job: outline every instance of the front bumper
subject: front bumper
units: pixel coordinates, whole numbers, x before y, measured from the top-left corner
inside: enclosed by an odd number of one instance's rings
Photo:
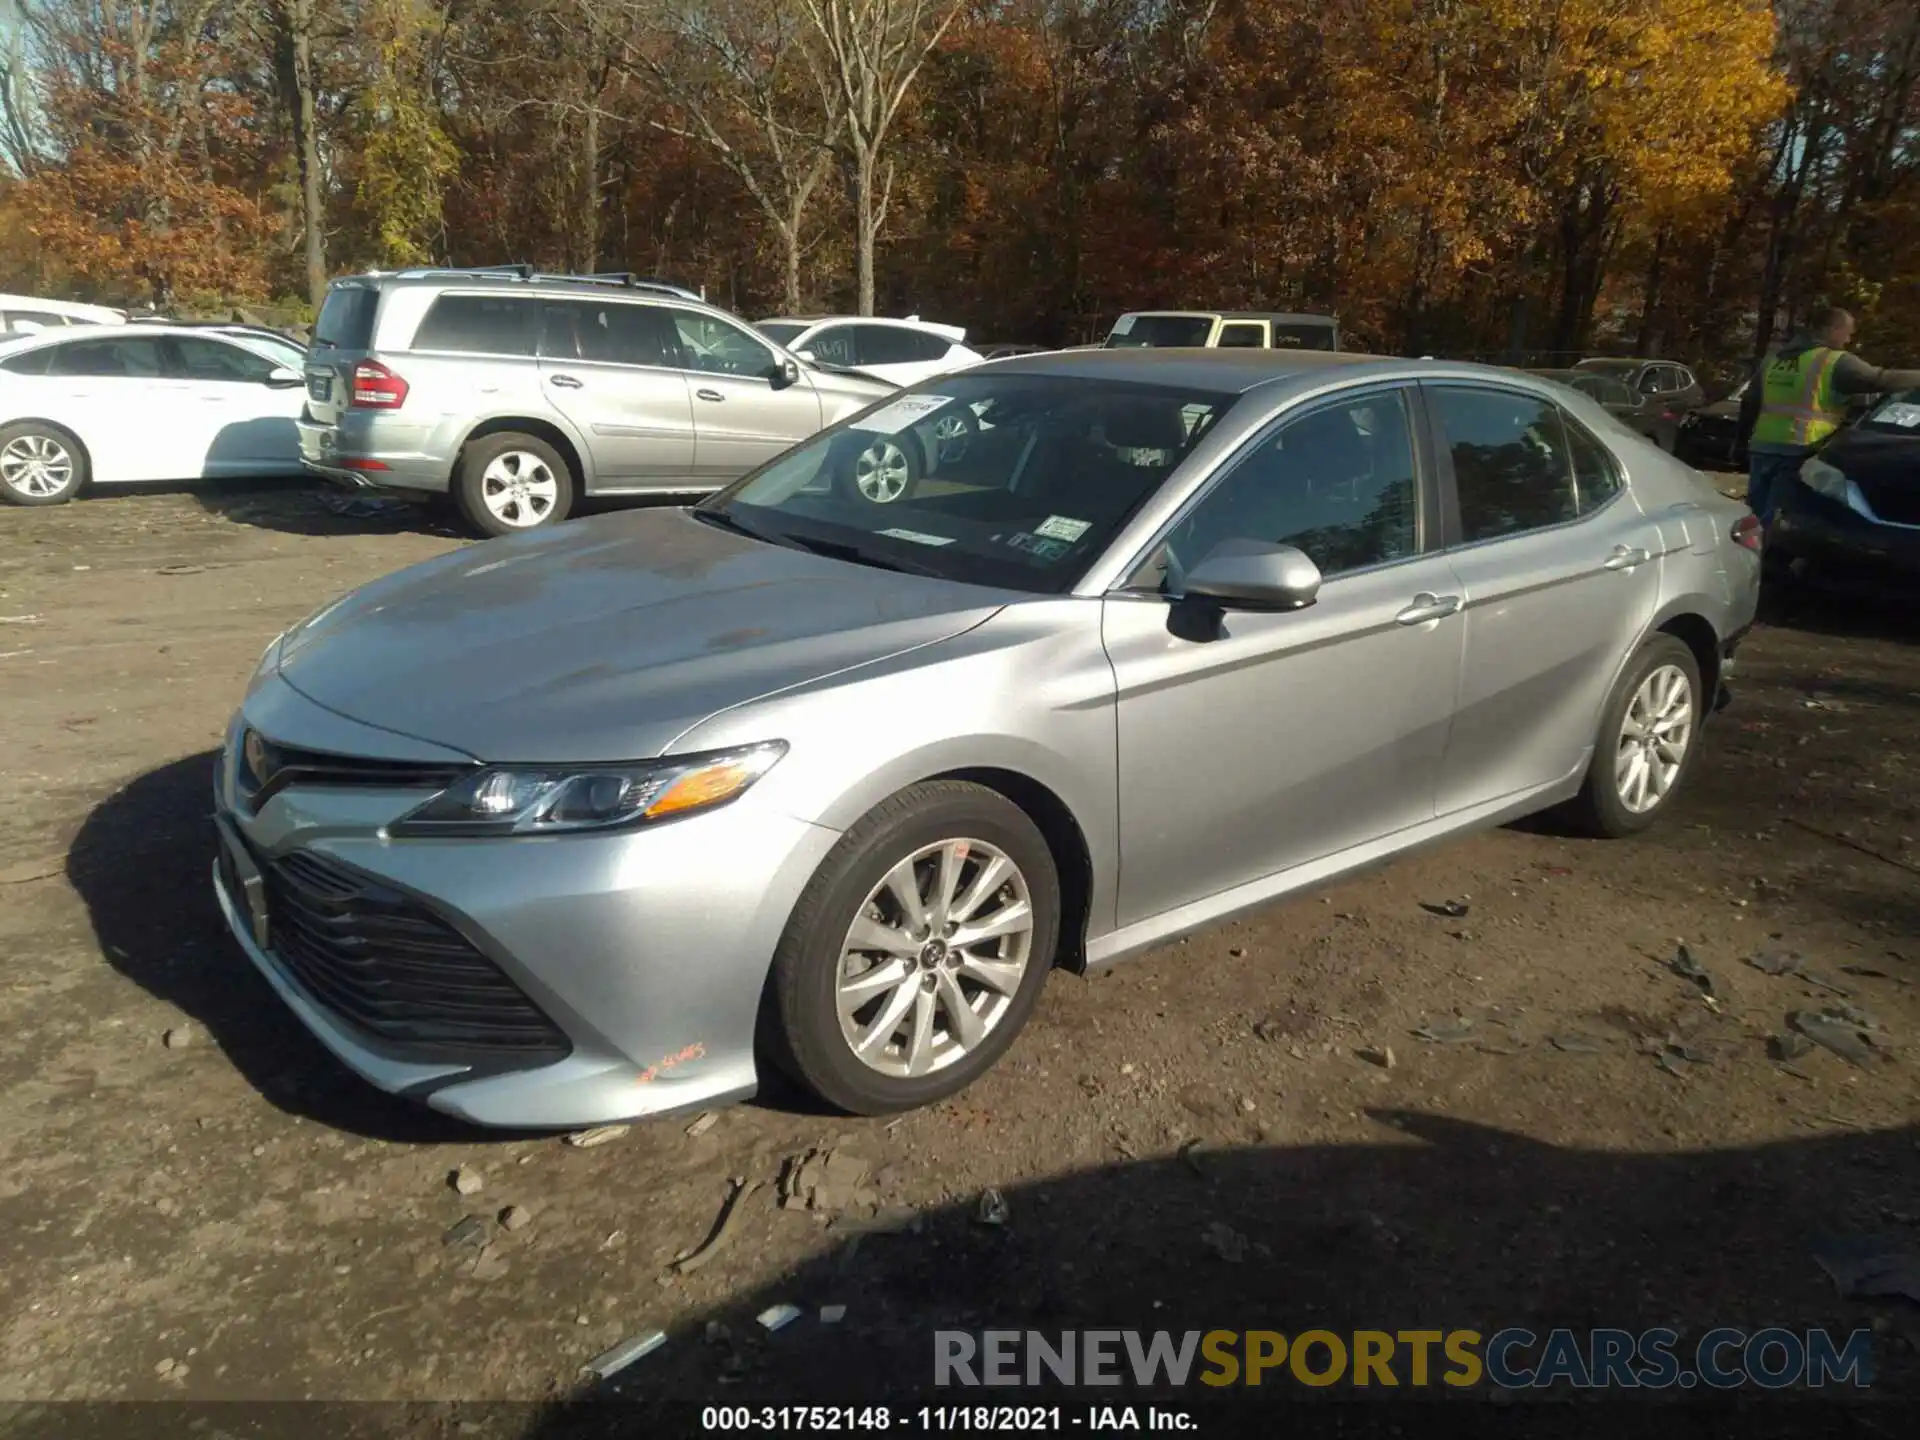
[[[1766,540],[1769,561],[1790,564],[1822,581],[1846,588],[1909,588],[1920,584],[1920,527],[1873,521],[1795,481],[1781,501]]]
[[[750,806],[751,792],[734,806],[653,829],[567,837],[392,841],[382,830],[431,791],[340,787],[291,788],[275,794],[253,815],[237,802],[232,743],[242,724],[238,717],[216,780],[216,810],[263,868],[301,852],[350,869],[411,898],[460,934],[566,1035],[571,1054],[530,1065],[509,1056],[452,1060],[371,1034],[301,981],[297,965],[275,951],[273,915],[260,928],[244,884],[215,864],[214,890],[236,940],[282,999],[339,1060],[380,1089],[421,1100],[434,1109],[486,1126],[570,1128],[715,1105],[746,1097],[755,1090],[754,1033],[770,958],[800,891],[839,836],[833,831]],[[290,687],[272,680],[275,740],[326,750],[326,711],[306,733],[289,735]]]

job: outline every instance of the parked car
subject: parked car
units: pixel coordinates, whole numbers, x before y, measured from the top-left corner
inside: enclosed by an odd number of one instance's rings
[[[472,528],[487,536],[556,524],[582,495],[703,492],[718,488],[831,422],[895,392],[884,381],[835,373],[801,362],[739,319],[672,286],[622,277],[552,277],[517,267],[471,271],[419,270],[351,277],[334,282],[316,320],[306,371],[307,409],[298,431],[307,468],[337,482],[417,497],[451,493]]]
[[[1338,323],[1331,315],[1222,311],[1157,311],[1122,314],[1107,335],[1103,348],[1238,348],[1337,351],[1341,348]]]
[[[109,307],[74,302],[5,294],[0,294],[0,335],[9,336],[40,333],[50,329],[56,330],[67,327],[127,323],[127,312]]]
[[[1840,432],[1802,466],[1797,479],[1779,501],[1767,542],[1767,560],[1782,574],[1858,588],[1888,583],[1911,589],[1920,579],[1920,390],[1883,397],[1864,417]]]
[[[175,327],[130,324],[52,330],[0,344],[0,500],[19,505],[49,505],[69,500],[85,485],[239,476],[299,475],[301,467],[295,426],[303,405],[302,373],[259,339],[183,331]]]
[[[1636,392],[1622,381],[1600,371],[1572,369],[1565,370],[1537,369],[1528,372],[1541,378],[1568,385],[1591,397],[1617,419],[1670,453],[1674,452],[1684,418],[1659,397]]]
[[[980,363],[984,357],[964,344],[966,329],[922,321],[915,316],[902,321],[875,317],[827,316],[806,318],[776,318],[759,321],[757,329],[805,360],[858,371],[904,386]]]
[[[1679,417],[1706,404],[1705,389],[1690,368],[1673,362],[1656,359],[1609,357],[1590,357],[1577,362],[1575,369],[1606,375],[1621,381],[1636,393],[1662,403]]]
[[[752,1093],[768,1053],[835,1106],[867,1114],[921,1105],[963,1088],[1008,1050],[1055,966],[1097,968],[1422,844],[1564,802],[1606,836],[1642,831],[1674,807],[1758,596],[1758,521],[1651,447],[1619,446],[1604,410],[1565,388],[1485,367],[1275,354],[1144,355],[1098,350],[1036,356],[942,377],[824,431],[691,509],[647,508],[458,551],[373,583],[286,632],[265,653],[229,731],[217,772],[218,900],[238,941],[282,998],[343,1062],[375,1084],[481,1124],[575,1126],[716,1104]],[[955,406],[994,417],[967,449],[882,506],[859,481],[872,440],[924,430]]]
[[[1741,410],[1750,382],[1744,381],[1721,399],[1687,412],[1682,418],[1676,453],[1688,463],[1703,469],[1726,471],[1743,471],[1748,467],[1747,436],[1741,432]]]
[[[1042,353],[1046,353],[1051,347],[1025,343],[1006,343],[996,342],[981,344],[978,348],[984,360],[995,360]]]

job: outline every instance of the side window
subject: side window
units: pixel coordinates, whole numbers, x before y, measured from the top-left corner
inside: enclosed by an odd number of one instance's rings
[[[1253,322],[1231,322],[1223,324],[1217,344],[1221,348],[1268,348],[1263,326]]]
[[[1600,508],[1620,490],[1622,483],[1618,469],[1609,451],[1579,423],[1563,413],[1560,417],[1566,434],[1575,480],[1577,514],[1584,516]]]
[[[774,354],[765,344],[749,336],[745,331],[718,318],[675,309],[671,314],[680,344],[682,362],[685,367],[699,372],[766,379],[772,375],[775,365]]]
[[[162,358],[157,339],[151,336],[80,341],[56,347],[48,371],[51,375],[77,377],[106,377],[159,378],[163,373]]]
[[[177,336],[169,339],[175,363],[170,369],[188,379],[222,382],[264,384],[276,367],[273,361],[236,346],[199,337]]]
[[[802,347],[811,352],[815,359],[824,364],[851,366],[857,364],[854,326],[826,326],[807,339]]]
[[[52,328],[64,328],[67,324],[65,317],[51,313],[13,310],[7,312],[5,329],[8,333],[29,334]]]
[[[1558,409],[1545,401],[1503,390],[1436,386],[1429,392],[1452,462],[1465,541],[1472,543],[1543,528],[1577,518],[1579,512],[1567,442]]]
[[[648,305],[581,301],[548,303],[541,348],[544,357],[623,365],[678,368],[674,337],[664,313]]]
[[[1637,388],[1642,394],[1659,394],[1666,388],[1664,367],[1653,365],[1646,367],[1642,370]]]
[[[1179,565],[1190,568],[1226,539],[1253,539],[1296,546],[1329,576],[1414,555],[1418,550],[1418,493],[1406,393],[1394,390],[1330,404],[1285,424],[1277,433],[1257,442],[1175,531],[1169,544]]]
[[[853,326],[859,365],[917,363],[938,357],[929,355],[925,335],[903,327],[876,325]],[[943,341],[937,355],[944,356],[947,347]]]
[[[0,371],[19,375],[44,376],[48,373],[49,363],[54,353],[54,347],[44,346],[8,358],[0,363]]]
[[[534,354],[534,322],[538,305],[522,297],[446,294],[436,298],[415,334],[411,346],[415,350],[514,356]]]

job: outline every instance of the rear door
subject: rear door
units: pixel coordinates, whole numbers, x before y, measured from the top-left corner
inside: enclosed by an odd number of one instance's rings
[[[53,345],[44,383],[63,416],[69,416],[90,457],[93,478],[106,482],[181,480],[201,477],[216,428],[215,418],[190,404],[186,383],[169,378],[160,336],[127,335],[108,338],[77,339]]]
[[[294,425],[304,404],[301,385],[280,385],[275,378],[284,368],[257,352],[221,339],[179,333],[162,339],[168,377],[184,387],[184,403],[196,412],[195,424],[206,426],[207,446],[201,474],[239,476],[299,473],[299,438]]]
[[[679,348],[679,359],[692,390],[695,437],[694,469],[703,483],[724,484],[777,455],[822,427],[820,398],[803,374],[798,384],[785,382],[778,355],[764,342],[740,326],[708,313],[667,307]]]
[[[1658,596],[1662,535],[1623,484],[1620,468],[1603,444],[1548,400],[1483,382],[1425,387],[1453,545],[1448,555],[1464,604],[1465,630],[1460,696],[1438,790],[1437,813],[1444,815],[1571,779],[1584,767],[1613,678],[1650,623]]]
[[[549,403],[572,423],[591,448],[595,488],[671,488],[696,482],[696,439],[688,379],[677,367],[677,346],[666,310],[644,303],[595,298],[546,301],[539,357],[542,387]]]

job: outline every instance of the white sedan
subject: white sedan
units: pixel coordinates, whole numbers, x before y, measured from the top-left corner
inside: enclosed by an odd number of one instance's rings
[[[933,377],[981,363],[983,356],[963,344],[966,329],[922,321],[916,317],[900,320],[872,317],[831,316],[802,318],[776,318],[757,322],[756,328],[801,359],[825,365],[857,369],[903,387]]]
[[[0,343],[0,502],[44,506],[67,501],[85,485],[184,480],[208,477],[302,475],[296,425],[305,401],[304,377],[287,353],[250,336],[186,330],[176,326],[134,324],[57,330]]]

